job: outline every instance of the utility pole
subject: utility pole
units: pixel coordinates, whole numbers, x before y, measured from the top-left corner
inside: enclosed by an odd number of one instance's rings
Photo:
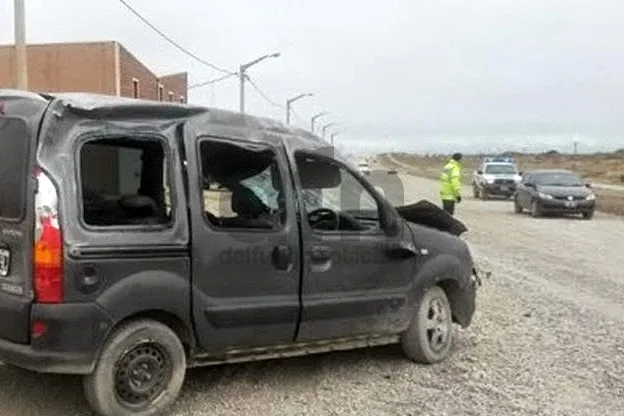
[[[292,103],[300,99],[306,97],[314,95],[310,93],[302,93],[286,101],[286,124],[290,124],[290,119],[291,107]]]
[[[322,112],[317,114],[312,117],[311,118],[311,131],[314,132],[314,127],[316,119],[317,119],[322,116],[330,113],[326,112]]]
[[[239,97],[240,113],[245,113],[245,88],[246,70],[250,67],[256,64],[265,59],[270,58],[276,58],[280,56],[279,52],[271,54],[265,55],[245,64],[240,65],[238,74],[240,86],[239,87]]]
[[[27,61],[25,17],[25,7],[24,0],[14,0],[14,25],[15,57],[15,78],[17,89],[28,90]]]

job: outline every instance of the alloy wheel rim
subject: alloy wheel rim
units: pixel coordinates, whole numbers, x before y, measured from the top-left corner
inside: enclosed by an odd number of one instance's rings
[[[448,344],[450,332],[449,327],[449,318],[448,313],[441,300],[436,298],[430,301],[427,315],[426,326],[428,343],[432,350],[438,352],[444,349]]]

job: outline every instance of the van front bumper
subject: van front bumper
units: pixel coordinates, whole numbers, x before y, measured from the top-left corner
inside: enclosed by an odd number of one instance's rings
[[[95,366],[95,362],[106,335],[112,326],[112,322],[102,309],[95,304],[75,304],[49,305],[33,304],[31,310],[31,322],[38,322],[47,328],[37,337],[31,337],[30,344],[20,344],[0,339],[0,361],[22,368],[43,373],[78,374],[88,374],[92,372]]]

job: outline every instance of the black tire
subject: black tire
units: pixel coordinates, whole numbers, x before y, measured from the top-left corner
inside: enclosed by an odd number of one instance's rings
[[[433,286],[424,294],[419,303],[409,326],[401,337],[401,343],[405,355],[413,361],[424,364],[433,364],[444,360],[448,354],[453,341],[453,325],[451,308],[445,292],[439,286]],[[431,315],[434,310],[443,313],[437,317]]]
[[[585,212],[582,214],[584,219],[588,220],[592,219],[594,215],[594,211],[593,210],[591,211]]]
[[[178,337],[169,327],[152,320],[137,320],[123,325],[116,330],[105,343],[93,374],[84,377],[84,389],[86,398],[95,414],[102,416],[153,416],[160,415],[169,408],[176,399],[184,381],[186,369],[186,357],[184,348]],[[143,403],[138,403],[142,389],[146,390],[151,383],[154,391],[151,397],[143,397]],[[147,386],[137,386],[138,377],[141,383],[146,382]],[[132,381],[130,373],[135,373]]]
[[[517,199],[517,198],[514,197],[514,211],[516,214],[520,214],[523,212],[523,208],[522,207],[519,203]]]
[[[531,206],[531,215],[536,218],[542,216],[542,212],[538,202],[537,200],[533,200]]]

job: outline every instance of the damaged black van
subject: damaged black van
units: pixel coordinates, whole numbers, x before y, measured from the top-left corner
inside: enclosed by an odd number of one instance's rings
[[[423,363],[440,362],[450,351],[454,322],[466,328],[474,315],[477,283],[471,252],[457,232],[436,229],[434,214],[419,214],[417,208],[393,207],[373,185],[326,143],[310,133],[271,120],[200,107],[76,93],[50,95],[0,89],[0,361],[35,371],[84,375],[85,396],[95,413],[105,416],[161,414],[176,400],[188,367],[277,358],[400,342],[408,359]]]

